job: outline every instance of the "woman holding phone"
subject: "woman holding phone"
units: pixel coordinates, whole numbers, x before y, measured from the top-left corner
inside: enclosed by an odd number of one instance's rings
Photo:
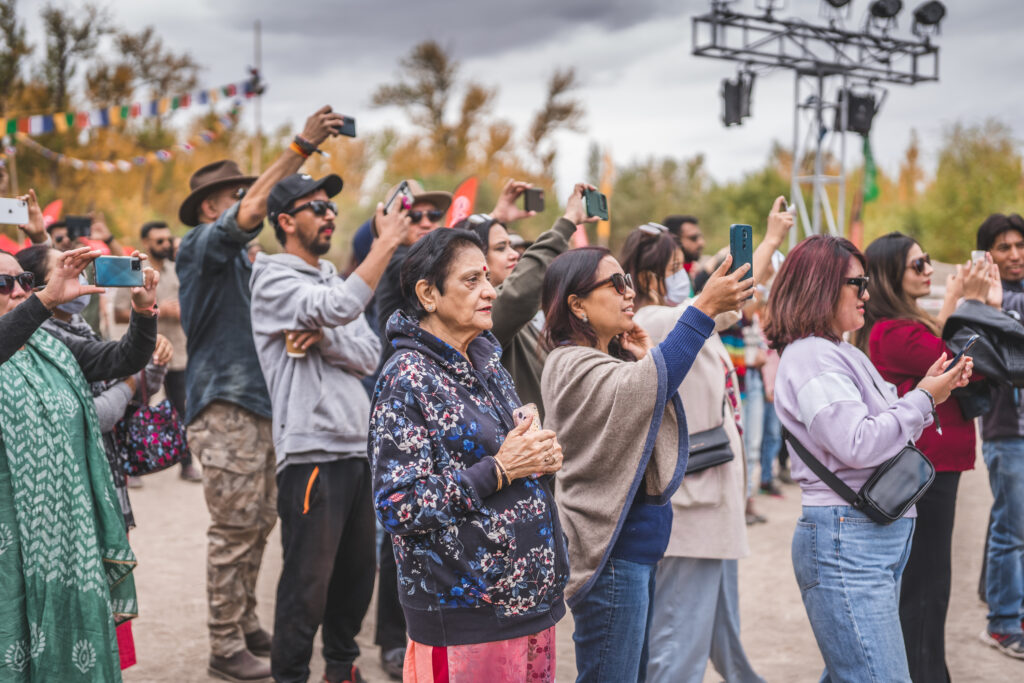
[[[976,438],[973,416],[965,416],[959,401],[954,397],[936,408],[937,422],[925,428],[916,444],[937,469],[934,482],[917,504],[917,519],[900,594],[900,616],[911,678],[915,681],[941,682],[950,680],[945,661],[945,626],[951,585],[951,543],[960,472],[973,469],[976,456]],[[854,335],[857,347],[867,354],[884,379],[895,386],[899,397],[911,392],[926,375],[935,358],[944,353],[953,356],[941,338],[941,324],[962,299],[985,303],[994,274],[987,260],[958,267],[957,275],[948,279],[943,309],[936,318],[921,308],[917,301],[931,294],[932,265],[929,256],[915,240],[897,231],[876,239],[866,248],[868,288],[863,327]]]
[[[900,583],[914,531],[916,512],[912,506],[903,517],[888,525],[878,524],[819,479],[792,447],[794,439],[851,489],[858,492],[879,466],[891,459],[933,422],[934,409],[948,399],[953,388],[966,385],[973,365],[967,356],[950,368],[946,353],[938,354],[914,388],[900,398],[861,351],[841,339],[864,326],[864,310],[869,297],[864,255],[848,240],[831,236],[813,236],[800,243],[787,257],[773,286],[769,301],[770,318],[765,332],[772,346],[782,353],[775,385],[775,407],[781,423],[791,436],[786,442],[792,456],[792,475],[802,488],[803,508],[793,536],[792,559],[802,599],[826,667],[822,680],[839,681],[883,680],[894,683],[911,682],[898,611]]]

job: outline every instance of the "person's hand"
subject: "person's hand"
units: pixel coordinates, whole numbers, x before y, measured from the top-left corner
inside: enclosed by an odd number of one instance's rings
[[[322,328],[313,330],[295,331],[287,333],[289,339],[294,346],[306,352],[310,347],[323,339],[324,335]]]
[[[567,201],[565,212],[563,217],[576,225],[587,223],[591,223],[599,221],[599,217],[587,215],[583,197],[585,190],[597,191],[595,186],[583,183],[577,183]]]
[[[621,335],[621,342],[623,349],[628,351],[638,360],[644,358],[649,350],[654,346],[649,335],[641,326],[634,322],[632,328]]]
[[[989,269],[989,288],[986,303],[991,306],[997,309],[1002,309],[1003,301],[1003,290],[1001,278],[999,273],[998,266],[994,264],[990,264]]]
[[[132,307],[136,312],[145,311],[152,308],[156,301],[156,289],[159,279],[159,273],[154,269],[147,265],[148,255],[140,252],[136,255],[142,262],[142,268],[144,283],[142,287],[135,287],[131,288]]]
[[[178,299],[166,299],[166,300],[158,302],[158,305],[161,315],[171,319],[180,319],[180,304]]]
[[[42,212],[39,206],[34,189],[29,189],[27,194],[18,196],[17,199],[26,202],[28,210],[28,223],[18,227],[27,235],[33,245],[42,244],[48,240],[48,236]]]
[[[383,203],[378,203],[375,214],[374,223],[378,232],[377,239],[388,246],[396,246],[404,243],[407,239],[412,228],[412,224],[409,218],[409,210],[401,207],[398,202],[393,205],[391,213],[385,214]]]
[[[961,267],[957,265],[957,272],[947,276],[945,293],[944,298],[946,302],[952,302],[953,304],[963,298],[963,278],[960,272]]]
[[[926,375],[918,384],[916,388],[923,389],[930,393],[936,405],[941,404],[949,398],[953,389],[967,385],[973,370],[973,359],[969,356],[963,356],[953,368],[948,367],[952,361],[947,359],[945,351],[935,363],[931,366]]]
[[[79,276],[92,261],[102,253],[87,247],[83,247],[63,252],[59,255],[48,279],[46,286],[37,293],[37,297],[48,309],[53,310],[57,305],[71,301],[80,296],[88,294],[103,294],[106,290],[95,285],[83,284],[79,281]]]
[[[701,293],[697,297],[693,305],[707,315],[713,318],[724,312],[738,310],[754,293],[755,282],[753,278],[740,279],[751,269],[750,264],[744,264],[733,273],[727,274],[732,262],[732,257],[730,253],[710,277]]]
[[[174,350],[170,341],[163,335],[157,333],[155,349],[152,358],[154,364],[160,366],[164,366],[168,364],[172,358]]]
[[[532,415],[508,433],[495,458],[500,463],[511,480],[527,477],[535,473],[546,474],[556,472],[561,468],[562,460],[561,448],[557,442],[555,432],[548,430],[528,430],[534,419]]]
[[[307,120],[301,134],[302,138],[316,146],[320,145],[330,136],[337,135],[336,130],[344,124],[345,117],[332,111],[330,105],[325,105],[310,116]]]
[[[795,215],[789,211],[782,208],[782,205],[785,200],[784,196],[779,196],[775,201],[769,214],[767,220],[767,229],[764,241],[773,244],[776,248],[781,245],[785,237],[788,235],[795,223]]]
[[[966,265],[957,267],[957,276],[962,282],[962,295],[964,299],[985,302],[987,298],[990,285],[990,265],[987,260],[974,263],[968,261]]]
[[[533,188],[531,183],[509,179],[504,185],[494,208],[490,213],[491,217],[506,226],[512,222],[537,215],[535,211],[526,211],[518,206],[515,201],[528,189]]]

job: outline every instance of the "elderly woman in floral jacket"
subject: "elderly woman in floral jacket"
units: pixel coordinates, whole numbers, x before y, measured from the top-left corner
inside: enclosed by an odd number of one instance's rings
[[[491,334],[491,305],[495,297],[478,237],[466,230],[445,230],[432,232],[411,248],[401,274],[404,307],[387,322],[387,337],[397,350],[383,370],[375,391],[370,430],[375,506],[383,527],[393,535],[402,604],[411,641],[405,658],[404,681],[432,683],[443,670],[447,681],[554,681],[555,664],[554,624],[565,614],[562,592],[568,577],[567,552],[548,476],[560,469],[563,455],[553,432],[540,429],[530,417],[517,426],[512,413],[521,404],[509,375],[500,362],[501,349]]]

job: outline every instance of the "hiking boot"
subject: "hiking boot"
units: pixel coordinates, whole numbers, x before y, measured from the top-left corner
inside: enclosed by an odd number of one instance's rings
[[[357,667],[353,665],[347,677],[343,679],[331,679],[325,674],[323,679],[323,683],[366,683],[366,680],[362,676]]]
[[[403,677],[404,661],[406,652],[405,648],[393,648],[381,651],[381,664],[383,669],[392,680],[401,681]]]
[[[180,472],[180,478],[185,481],[192,482],[202,482],[202,477],[201,472],[197,469],[195,465],[191,463],[182,464]]]
[[[773,497],[780,498],[784,497],[780,488],[773,482],[769,482],[765,483],[761,483],[759,490],[761,494],[769,495]]]
[[[1024,633],[1008,634],[1000,634],[992,633],[986,629],[981,633],[979,637],[982,642],[997,649],[1005,655],[1019,659],[1024,659]]]
[[[211,655],[209,659],[208,670],[209,675],[219,679],[229,681],[233,683],[262,683],[271,681],[271,670],[269,664],[258,659],[246,649],[241,651],[229,657]]]
[[[245,641],[248,651],[257,656],[262,657],[269,657],[271,654],[272,635],[262,628],[254,632],[245,634]]]

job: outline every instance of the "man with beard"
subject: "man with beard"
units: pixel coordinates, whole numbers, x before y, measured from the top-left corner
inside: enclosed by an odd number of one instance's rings
[[[691,215],[669,215],[663,219],[663,224],[676,238],[684,254],[684,268],[692,282],[692,288],[694,292],[700,291],[711,273],[700,270],[695,270],[695,265],[700,260],[705,245],[705,241],[698,224],[698,219]]]
[[[157,290],[157,301],[160,312],[157,331],[169,340],[174,350],[174,354],[165,377],[164,388],[168,398],[183,419],[186,413],[185,373],[187,364],[186,337],[182,327],[179,300],[179,282],[173,262],[173,236],[168,225],[162,221],[151,221],[143,224],[140,231],[141,251],[148,254],[151,266],[161,274]],[[115,322],[127,324],[131,312],[130,289],[120,288],[115,295]],[[189,455],[182,462],[180,475],[182,479],[192,482],[201,482],[202,478]]]
[[[359,380],[376,369],[381,342],[362,314],[391,257],[412,229],[407,210],[396,208],[386,215],[378,204],[375,221],[379,233],[362,263],[344,280],[331,262],[319,258],[329,251],[337,209],[330,199],[342,189],[342,178],[332,174],[318,180],[302,173],[279,180],[268,197],[267,213],[285,253],[257,255],[253,265],[251,316],[255,346],[272,402],[274,447],[277,455],[278,514],[281,521],[283,564],[278,587],[271,657],[271,673],[278,683],[307,681],[314,637],[322,622],[327,683],[363,681],[354,663],[360,652],[355,640],[372,597],[375,573],[375,530],[366,436],[370,404]]]

